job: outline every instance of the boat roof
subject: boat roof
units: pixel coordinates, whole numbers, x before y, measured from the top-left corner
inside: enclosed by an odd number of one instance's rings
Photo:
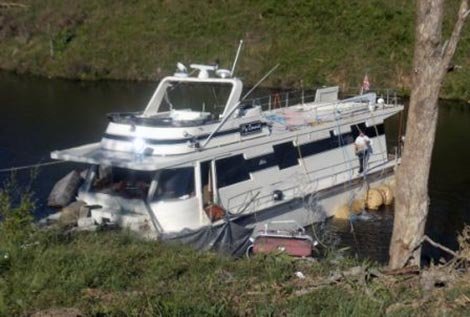
[[[297,130],[277,132],[275,131],[268,136],[225,145],[221,147],[209,148],[184,154],[160,156],[128,152],[107,150],[102,148],[99,142],[58,151],[51,152],[51,158],[60,160],[71,161],[82,163],[113,166],[135,170],[148,171],[155,171],[161,169],[192,165],[196,161],[212,160],[228,156],[241,152],[249,156],[250,149],[256,149],[257,152],[262,151],[272,152],[272,142],[281,142],[284,140],[290,140],[315,133],[319,136],[337,128],[337,122],[333,121],[324,122],[314,127],[308,127]],[[378,110],[375,119],[375,124],[382,122],[386,118],[402,110],[404,106],[394,106]],[[370,114],[368,111],[357,115],[352,119],[347,121],[353,124],[370,121]]]
[[[176,165],[183,165],[188,162],[189,155],[195,155],[193,154],[173,156],[146,156],[146,155],[120,151],[111,151],[102,149],[99,142],[59,151],[55,151],[50,154],[52,158],[61,160],[92,164],[96,164],[114,166],[135,170],[150,171],[172,167]],[[181,163],[176,162],[175,158]]]

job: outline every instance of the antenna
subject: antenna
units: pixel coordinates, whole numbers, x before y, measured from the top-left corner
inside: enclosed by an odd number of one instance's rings
[[[275,71],[280,65],[279,63],[276,65],[267,73],[249,90],[241,99],[241,101],[245,100],[258,86],[259,85],[269,76],[271,75],[271,73]]]
[[[243,43],[243,40],[240,40],[240,41],[237,51],[234,61],[231,71],[232,76],[234,76],[234,73],[236,65],[238,61],[239,55],[240,54]]]

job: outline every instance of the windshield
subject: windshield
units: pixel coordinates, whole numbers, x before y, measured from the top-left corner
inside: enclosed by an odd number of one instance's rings
[[[185,199],[191,197],[195,195],[194,176],[194,167],[184,167],[186,168],[168,169],[162,170],[157,177],[157,188],[154,196],[153,201],[159,200],[174,199]]]
[[[97,176],[92,180],[91,191],[118,196],[130,199],[145,199],[149,189],[153,173],[141,171],[130,170],[121,168],[100,166],[97,170]]]
[[[175,82],[173,80],[167,88],[161,104],[159,108],[159,112],[164,112],[172,110],[190,110],[200,112],[207,112],[211,113],[217,117],[223,112],[231,91],[232,87],[230,84],[220,83],[216,84],[212,83]]]

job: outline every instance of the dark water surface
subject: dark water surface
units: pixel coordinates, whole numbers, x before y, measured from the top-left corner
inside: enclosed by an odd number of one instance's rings
[[[106,114],[110,112],[123,111],[142,111],[158,83],[108,82],[79,82],[19,76],[0,72],[0,169],[46,161],[50,161],[49,155],[51,151],[99,141],[107,123]],[[431,207],[427,226],[428,236],[451,248],[456,248],[456,232],[462,228],[465,223],[470,223],[470,104],[458,102],[441,102],[439,120],[431,171],[430,187]],[[327,225],[341,240],[341,244],[350,246],[358,256],[371,258],[380,261],[386,261],[389,241],[393,223],[392,207],[375,213],[367,220],[356,219],[352,222],[353,232],[348,221],[332,221]],[[66,163],[40,168],[34,187],[38,201],[38,213],[43,214],[47,212],[44,203],[48,194],[55,182],[73,168],[83,166]],[[387,121],[387,130],[395,138],[398,118]],[[435,258],[441,255],[437,249],[425,248],[425,255]],[[16,174],[21,183],[29,179],[29,171],[21,171]],[[0,173],[0,182],[9,177],[9,173]]]
[[[106,113],[117,111],[137,111],[143,107],[151,96],[156,83],[105,82],[96,83],[58,80],[20,76],[0,72],[0,169],[12,166],[20,166],[38,162],[51,161],[49,156],[51,151],[99,141],[107,125]],[[83,166],[67,163],[40,168],[34,189],[38,202],[38,213],[44,213],[44,201],[55,182],[73,168]],[[29,178],[29,170],[16,173],[22,183]],[[10,176],[6,173],[0,173],[0,181]]]
[[[429,186],[430,204],[429,215],[426,226],[426,234],[436,241],[452,249],[458,249],[457,234],[463,228],[464,224],[470,224],[470,104],[457,101],[440,101],[437,131],[432,160]],[[352,251],[360,257],[368,257],[381,262],[386,262],[388,258],[388,249],[393,227],[393,207],[388,207],[374,213],[370,213],[370,218],[366,220],[357,219],[352,221],[332,220],[327,227],[338,234],[342,245],[351,247]],[[423,250],[425,260],[436,259],[449,256],[438,249],[425,244]],[[396,135],[396,127],[398,127],[398,116],[386,121],[389,130],[387,134]]]

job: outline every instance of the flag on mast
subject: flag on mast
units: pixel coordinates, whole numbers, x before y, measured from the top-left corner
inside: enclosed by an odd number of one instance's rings
[[[363,94],[365,92],[369,91],[370,87],[370,83],[368,78],[368,74],[366,73],[363,80],[361,88],[361,94]]]

